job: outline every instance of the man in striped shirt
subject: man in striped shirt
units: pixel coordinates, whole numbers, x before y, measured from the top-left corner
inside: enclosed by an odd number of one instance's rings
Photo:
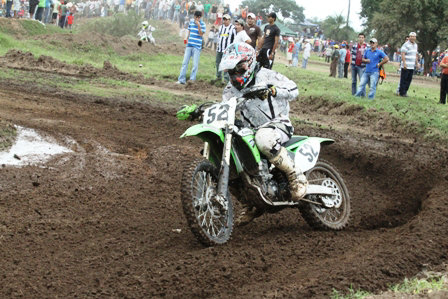
[[[403,97],[408,97],[407,92],[410,86],[412,79],[414,71],[415,66],[419,67],[418,62],[418,47],[416,43],[416,33],[412,31],[409,35],[409,40],[402,45],[401,50],[401,56],[402,60],[400,82],[399,95]]]
[[[222,72],[219,72],[219,67],[223,54],[225,50],[229,45],[233,43],[236,36],[236,31],[234,25],[231,24],[231,17],[227,14],[223,14],[223,24],[219,27],[218,34],[218,38],[219,36],[216,58],[216,78],[212,83],[221,82],[222,80]],[[226,73],[224,73],[224,79],[227,83],[229,80],[229,75]]]
[[[200,53],[201,55],[203,35],[206,31],[206,27],[205,23],[201,19],[203,13],[197,10],[194,14],[194,18],[190,21],[188,29],[188,33],[185,42],[187,44],[182,65],[178,79],[177,84],[186,84],[186,74],[189,63],[191,57],[193,57],[193,63],[192,70],[190,76],[190,81],[195,81],[199,63]]]

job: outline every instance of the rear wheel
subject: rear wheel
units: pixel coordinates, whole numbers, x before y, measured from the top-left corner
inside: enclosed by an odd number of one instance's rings
[[[334,166],[323,160],[319,160],[313,168],[306,172],[306,174],[309,184],[323,185],[323,186],[331,188],[334,190],[334,195],[323,198],[319,198],[319,195],[308,195],[307,199],[318,202],[322,202],[324,200],[332,202],[333,206],[332,208],[326,208],[321,205],[304,202],[298,207],[303,217],[310,226],[314,228],[320,229],[341,230],[346,227],[349,221],[351,209],[350,203],[350,199],[347,188],[342,178]]]
[[[206,159],[198,159],[190,163],[184,170],[181,185],[181,199],[185,216],[191,230],[197,239],[206,246],[210,246],[223,244],[230,240],[233,228],[233,207],[231,199],[228,193],[223,206],[215,199],[217,190],[218,178],[218,169]]]

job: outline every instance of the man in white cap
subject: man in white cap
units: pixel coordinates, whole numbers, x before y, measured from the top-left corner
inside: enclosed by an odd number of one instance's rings
[[[256,19],[256,17],[254,13],[249,13],[247,16],[247,25],[245,29],[251,40],[250,46],[251,45],[255,50],[256,48],[257,43],[260,44],[262,36],[262,32],[259,26],[255,25]]]
[[[225,50],[229,45],[233,43],[236,36],[236,32],[235,27],[231,22],[231,18],[229,14],[223,14],[223,24],[219,27],[218,34],[218,41],[216,57],[216,68],[217,72],[216,75],[216,79],[212,81],[212,83],[221,82],[222,80],[222,72],[219,72],[219,67],[223,54]],[[229,81],[229,77],[226,72],[224,75],[225,85]]]
[[[418,59],[418,47],[416,43],[416,33],[412,31],[409,35],[409,40],[402,45],[401,50],[401,59],[402,57],[401,70],[400,83],[399,92],[399,96],[406,97],[408,96],[407,93],[411,83],[415,67],[419,68]]]

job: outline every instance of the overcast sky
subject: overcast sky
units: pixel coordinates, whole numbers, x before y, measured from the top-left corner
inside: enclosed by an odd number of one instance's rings
[[[304,8],[304,13],[306,18],[309,19],[316,17],[320,20],[324,19],[328,16],[332,16],[342,14],[346,19],[348,7],[348,0],[296,0],[297,4]],[[361,0],[351,0],[350,19],[350,24],[356,31],[360,31],[362,22],[360,19],[359,14],[361,10]],[[233,9],[243,1],[241,0],[224,0],[225,3],[229,3]]]

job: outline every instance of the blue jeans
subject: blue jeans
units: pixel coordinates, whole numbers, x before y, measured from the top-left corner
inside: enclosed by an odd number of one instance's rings
[[[5,17],[11,17],[11,10],[13,2],[12,0],[11,1],[7,1],[6,4],[6,13]]]
[[[189,63],[191,57],[193,57],[193,63],[192,70],[190,76],[190,80],[192,81],[196,80],[196,76],[198,68],[200,55],[201,53],[201,49],[199,49],[192,47],[186,47],[186,48],[182,65],[178,79],[178,81],[182,83],[186,83],[186,74]]]
[[[359,86],[355,95],[357,97],[361,96],[365,96],[365,89],[368,82],[370,82],[370,90],[368,96],[369,99],[374,99],[376,91],[377,84],[379,77],[379,72],[364,72],[361,78],[360,82],[360,86]]]
[[[352,95],[355,95],[357,90],[357,78],[359,75],[359,79],[360,81],[363,74],[365,71],[365,67],[356,66],[352,64],[351,66],[352,80]],[[364,94],[361,96],[365,96],[365,92]]]
[[[292,67],[297,67],[298,65],[298,56],[297,54],[293,54],[292,59]]]
[[[307,59],[303,58],[302,59],[302,68],[306,69],[308,58]]]

